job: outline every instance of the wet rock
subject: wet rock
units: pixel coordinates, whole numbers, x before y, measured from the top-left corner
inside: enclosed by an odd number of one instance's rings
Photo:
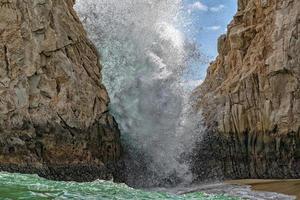
[[[256,0],[239,0],[239,9],[233,20],[228,27],[228,34],[219,38],[219,55],[209,68],[205,82],[195,90],[194,96],[197,100],[197,109],[202,111],[207,129],[207,135],[205,140],[200,142],[197,149],[198,161],[194,163],[198,174],[202,173],[199,167],[203,162],[200,157],[213,165],[217,174],[226,178],[295,178],[300,176],[300,159],[299,155],[300,143],[299,133],[300,127],[300,111],[299,107],[300,81],[300,29],[300,0],[280,0],[276,1]],[[214,155],[215,161],[209,158]]]
[[[0,169],[12,171],[31,172],[38,173],[50,178],[72,180],[90,180],[109,177],[112,172],[106,169],[107,164],[118,162],[121,151],[118,126],[108,111],[109,98],[105,88],[101,82],[101,66],[98,61],[99,57],[95,48],[87,38],[86,34],[73,8],[74,0],[55,1],[51,0],[0,0]],[[82,174],[88,174],[84,178]],[[105,169],[101,174],[101,169]]]

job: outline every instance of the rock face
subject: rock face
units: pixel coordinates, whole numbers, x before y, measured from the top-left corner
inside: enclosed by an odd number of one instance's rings
[[[194,95],[197,100],[197,109],[202,110],[207,128],[207,134],[199,144],[195,160],[194,171],[200,179],[208,174],[212,177],[221,175],[225,178],[291,178],[300,177],[300,0],[238,0],[238,11],[233,20],[228,27],[228,33],[220,37],[218,43],[219,56],[209,67],[207,77],[203,84],[196,89]],[[207,165],[213,166],[213,172],[207,173]]]
[[[49,178],[68,180],[92,180],[98,178],[110,178],[111,170],[108,164],[119,160],[120,152],[119,131],[116,123],[108,111],[109,98],[105,88],[101,82],[100,66],[98,59],[97,51],[87,38],[86,34],[73,8],[75,0],[0,0],[0,169],[9,171],[34,172]]]

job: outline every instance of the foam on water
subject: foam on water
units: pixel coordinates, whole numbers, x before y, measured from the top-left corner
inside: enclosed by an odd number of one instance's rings
[[[220,184],[196,186],[191,186],[188,188],[157,188],[150,191],[146,191],[134,189],[124,184],[119,184],[107,181],[98,180],[90,183],[62,182],[46,180],[35,175],[14,174],[1,172],[0,175],[0,199],[13,200],[17,199],[30,200],[57,199],[61,200],[66,199],[78,199],[93,200],[97,199],[106,200],[143,200],[141,199],[154,200],[236,200],[240,199],[261,200],[292,200],[296,197],[267,192],[253,192],[248,186],[237,186],[224,184],[220,183]],[[204,192],[199,192],[197,191],[206,191]]]
[[[203,193],[196,192],[196,193],[181,195],[177,195],[164,192],[150,192],[138,190],[129,187],[124,184],[120,184],[104,181],[97,181],[89,183],[61,182],[52,181],[41,178],[35,175],[24,175],[18,174],[0,173],[0,199],[12,200],[19,199],[30,200],[37,199],[35,200],[52,199],[79,199],[92,200],[97,199],[106,200],[110,200],[114,199],[119,200],[139,200],[143,199],[164,200],[190,200],[195,199],[200,200],[204,199],[211,200],[232,200],[235,198],[231,198],[225,195],[207,195]]]

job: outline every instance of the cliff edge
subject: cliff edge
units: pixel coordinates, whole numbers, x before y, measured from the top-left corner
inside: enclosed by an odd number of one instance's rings
[[[238,0],[238,11],[233,20],[228,27],[228,33],[220,37],[218,43],[218,57],[210,66],[204,83],[196,89],[193,96],[196,100],[196,108],[203,113],[204,121],[207,128],[207,133],[197,146],[194,167],[194,172],[198,175],[198,179],[203,179],[208,173],[211,179],[218,176],[225,178],[300,178],[300,0]],[[213,170],[208,172],[207,166],[211,166]]]
[[[101,70],[96,49],[88,39],[82,25],[73,8],[75,0],[0,0],[0,169],[13,172],[37,173],[42,176],[53,179],[85,181],[100,178],[111,178],[113,171],[113,166],[118,160],[120,156],[120,150],[119,131],[116,123],[108,110],[109,97],[105,88],[101,82]]]

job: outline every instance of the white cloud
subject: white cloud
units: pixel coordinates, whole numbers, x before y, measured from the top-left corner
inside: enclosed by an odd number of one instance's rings
[[[221,26],[210,26],[205,28],[208,30],[216,31],[221,29]]]
[[[222,4],[219,5],[214,7],[209,8],[210,11],[213,12],[218,12],[224,9],[226,7]]]
[[[188,5],[189,12],[196,11],[194,10],[203,11],[208,11],[208,6],[207,6],[201,2],[199,1],[196,2],[192,4]]]

